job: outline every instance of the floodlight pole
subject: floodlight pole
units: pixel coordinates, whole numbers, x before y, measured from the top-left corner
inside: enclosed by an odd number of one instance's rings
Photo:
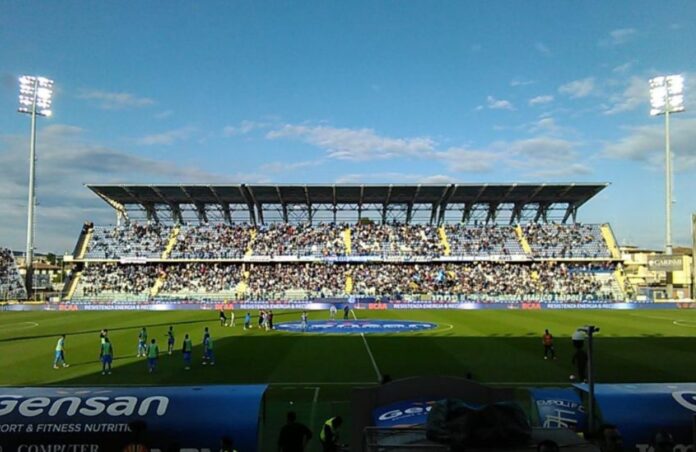
[[[666,209],[665,215],[666,220],[665,243],[665,252],[667,256],[672,255],[673,251],[672,244],[672,161],[670,141],[670,124],[669,120],[670,114],[669,105],[665,109],[665,187],[666,193],[665,197]],[[666,274],[666,283],[667,295],[669,299],[673,299],[673,283],[672,285],[673,275],[669,270]]]
[[[29,183],[28,206],[27,229],[26,249],[25,258],[25,281],[28,297],[31,297],[33,293],[33,263],[34,241],[34,218],[35,196],[35,168],[36,120],[36,106],[39,81],[38,77],[34,81],[34,87],[31,117],[30,159],[29,170]]]

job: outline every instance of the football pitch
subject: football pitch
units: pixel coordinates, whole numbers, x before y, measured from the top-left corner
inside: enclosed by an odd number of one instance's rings
[[[595,341],[595,374],[598,382],[694,382],[693,366],[696,359],[696,310],[677,310],[601,311],[597,310],[559,311],[446,311],[442,310],[398,311],[355,311],[357,318],[431,322],[438,325],[432,330],[408,333],[376,334],[322,334],[259,330],[255,311],[251,330],[243,331],[243,313],[237,310],[236,327],[220,326],[217,311],[59,312],[0,312],[0,386],[25,386],[188,385],[266,383],[271,385],[267,394],[266,419],[262,424],[264,449],[271,449],[274,435],[283,421],[284,412],[292,408],[316,432],[327,417],[339,414],[349,419],[351,387],[375,384],[386,373],[393,379],[428,375],[471,376],[477,382],[509,386],[569,385],[569,375],[573,373],[571,334],[579,325],[592,324],[602,328]],[[136,357],[138,331],[147,326],[150,339],[155,337],[162,352],[156,372],[148,373],[145,359]],[[113,374],[102,376],[99,360],[99,330],[107,328],[115,352]],[[203,329],[207,326],[213,334],[216,366],[204,366],[201,361]],[[55,345],[60,334],[66,334],[65,355],[70,367],[53,370],[52,363]],[[182,359],[181,342],[187,332],[194,341],[193,368],[186,372]],[[541,335],[547,327],[554,336],[557,360],[544,360]],[[298,321],[301,313],[295,311],[276,312],[274,323]],[[167,328],[173,326],[177,343],[173,356],[166,355]],[[328,319],[328,312],[310,312],[310,321]]]

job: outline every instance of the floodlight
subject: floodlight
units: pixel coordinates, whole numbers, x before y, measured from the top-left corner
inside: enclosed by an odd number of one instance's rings
[[[684,100],[683,96],[684,86],[684,77],[681,75],[672,75],[670,76],[661,76],[653,78],[649,81],[650,89],[650,99],[651,107],[650,114],[654,116],[668,112],[672,113],[684,111]]]
[[[35,166],[36,116],[52,116],[51,108],[53,89],[53,81],[44,77],[22,75],[19,79],[19,113],[31,114],[31,132],[30,149],[28,210],[27,227],[27,238],[25,259],[26,273],[26,286],[30,297],[32,292],[34,235],[34,208],[36,203],[35,196]]]
[[[19,101],[20,106],[18,110],[20,113],[34,114],[41,116],[50,116],[53,90],[53,81],[44,77],[22,76],[19,79],[20,86]]]

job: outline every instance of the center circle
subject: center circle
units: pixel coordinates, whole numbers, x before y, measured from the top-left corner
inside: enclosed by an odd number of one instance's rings
[[[302,322],[297,321],[280,323],[274,326],[279,331],[283,331],[297,333],[342,334],[400,333],[407,332],[417,332],[431,330],[437,327],[435,323],[415,321],[379,320],[319,320],[315,321],[308,321],[305,329]]]

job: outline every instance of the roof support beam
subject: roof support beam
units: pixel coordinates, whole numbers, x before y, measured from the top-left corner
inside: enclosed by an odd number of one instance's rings
[[[465,203],[464,210],[463,208],[462,215],[462,220],[461,220],[463,224],[468,224],[470,220],[472,211],[473,203]]]
[[[229,204],[222,201],[218,194],[213,186],[209,186],[210,190],[220,207],[223,213],[223,216],[225,223],[230,224],[232,223],[230,209]]]
[[[387,222],[387,214],[388,206],[390,203],[390,201],[392,193],[392,189],[393,185],[391,184],[390,183],[388,190],[387,195],[383,204],[382,213],[382,224],[386,224]]]
[[[281,193],[280,188],[277,184],[275,188],[280,204],[281,204],[283,220],[286,223],[290,222],[289,221],[287,205],[284,201],[284,200]]]
[[[248,193],[249,189],[246,186],[240,185],[239,188],[240,193],[245,200],[248,208],[249,214],[250,223],[256,226],[258,222],[257,221],[255,213],[254,208],[253,198],[250,193]]]
[[[456,187],[453,183],[444,190],[439,202],[439,212],[437,224],[440,225],[444,223],[447,205],[450,199],[456,190]]]
[[[362,218],[362,208],[364,196],[364,187],[362,184],[360,187],[360,195],[358,203],[358,221],[359,223]]]
[[[576,223],[577,211],[577,207],[575,203],[568,203],[568,205],[563,218],[562,223],[565,224],[569,218],[570,217],[572,217],[572,223],[574,224]]]
[[[540,218],[545,223],[547,223],[548,219],[547,218],[547,214],[549,206],[549,203],[539,203],[538,209],[536,214],[534,220],[535,223],[539,222]]]
[[[524,208],[524,203],[518,202],[516,203],[515,203],[512,211],[512,215],[511,215],[509,224],[512,225],[519,223],[521,221],[523,206]]]
[[[488,211],[486,220],[486,224],[492,223],[496,223],[498,208],[500,204],[492,202],[488,204]]]
[[[152,186],[152,190],[158,197],[163,203],[169,207],[171,216],[177,224],[183,223],[183,219],[179,208],[177,204],[173,203],[163,195],[159,189],[155,186]]]
[[[310,199],[308,187],[305,184],[304,189],[305,198],[308,210],[308,214],[309,224],[312,225],[313,223],[313,209],[311,199]]]

